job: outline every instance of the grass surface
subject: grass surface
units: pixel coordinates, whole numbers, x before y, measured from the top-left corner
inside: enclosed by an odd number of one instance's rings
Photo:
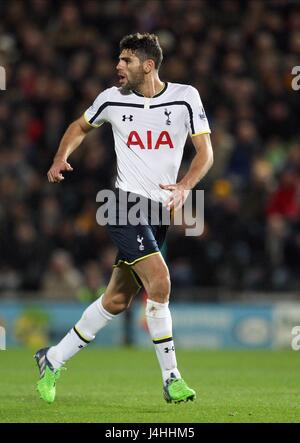
[[[153,350],[118,349],[86,349],[67,364],[68,370],[63,372],[57,386],[57,397],[55,403],[49,405],[40,400],[35,388],[38,375],[32,351],[12,349],[0,352],[0,422],[48,422],[83,422],[118,423],[136,422],[153,423],[171,423],[278,422],[300,422],[300,384],[299,353],[292,351],[177,351],[177,358],[181,372],[187,382],[197,393],[196,401],[177,405],[165,403],[162,397],[162,387],[160,371]]]

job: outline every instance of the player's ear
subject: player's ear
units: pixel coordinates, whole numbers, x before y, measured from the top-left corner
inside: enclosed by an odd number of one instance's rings
[[[146,74],[148,74],[154,69],[155,65],[153,60],[149,59],[147,59],[146,61],[145,59],[144,66],[144,70]]]

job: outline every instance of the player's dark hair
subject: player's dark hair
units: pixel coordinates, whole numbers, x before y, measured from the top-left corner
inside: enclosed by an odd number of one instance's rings
[[[130,50],[133,52],[143,61],[147,59],[152,59],[155,64],[155,68],[158,70],[160,67],[163,57],[162,50],[159,43],[158,38],[155,34],[143,33],[144,34],[137,33],[133,34],[127,35],[120,41],[120,50]]]

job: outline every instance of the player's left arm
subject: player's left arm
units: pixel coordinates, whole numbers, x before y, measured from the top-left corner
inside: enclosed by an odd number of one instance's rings
[[[184,176],[177,184],[159,184],[162,189],[173,191],[171,195],[165,203],[166,207],[170,210],[173,208],[176,210],[180,209],[188,196],[190,190],[194,188],[197,183],[207,174],[213,163],[213,152],[209,133],[205,133],[193,136],[192,137],[192,141],[196,151],[195,155],[186,174]]]
[[[193,189],[200,180],[206,175],[208,171],[211,167],[213,163],[213,152],[209,133],[205,133],[191,137],[196,153],[192,161],[188,171],[179,183],[187,190]]]

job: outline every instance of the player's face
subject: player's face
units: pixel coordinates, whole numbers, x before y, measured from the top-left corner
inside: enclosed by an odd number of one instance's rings
[[[143,83],[145,79],[145,75],[143,66],[143,62],[130,50],[123,50],[119,57],[119,62],[116,68],[118,73],[119,78],[119,82],[123,90],[128,90],[137,89]]]

